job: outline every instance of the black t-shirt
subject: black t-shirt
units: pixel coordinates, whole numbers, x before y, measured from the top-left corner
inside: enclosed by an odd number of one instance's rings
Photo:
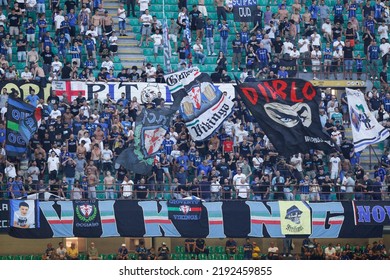
[[[77,143],[76,139],[71,140],[70,138],[68,141],[68,149],[69,153],[76,153],[77,149]]]
[[[344,55],[344,59],[353,59],[353,47],[349,47],[345,46],[343,48]]]
[[[44,64],[49,64],[50,66],[53,61],[54,55],[51,51],[48,52],[44,51],[46,52],[42,52],[41,55],[43,59]]]
[[[156,181],[158,181],[162,182],[164,177],[163,174],[164,176],[164,170],[161,168],[159,168],[156,166],[153,167],[153,172],[155,173],[156,177]]]
[[[178,47],[177,52],[179,56],[179,59],[186,59],[186,47]]]
[[[281,53],[283,45],[283,43],[280,39],[280,41],[275,41],[275,53]]]
[[[140,77],[139,73],[135,72],[136,73],[131,72],[128,76],[131,82],[132,81],[137,81],[141,78]]]
[[[382,80],[387,83],[388,81],[387,76],[387,72],[382,71],[381,73],[380,71],[380,74],[381,82]]]
[[[26,45],[20,45],[22,46],[17,46],[17,51],[26,51]],[[16,44],[21,43],[23,43],[27,44],[27,40],[23,38],[24,39],[20,39],[16,40]]]
[[[196,246],[200,249],[204,249],[205,245],[205,240],[200,238],[196,240]]]
[[[72,0],[67,0],[65,3],[65,5],[67,9],[67,13],[70,13],[70,10],[73,9],[75,10],[76,4],[76,2]]]
[[[337,38],[341,36],[342,30],[342,28],[340,27],[333,27],[332,30],[333,38],[337,39]]]
[[[62,69],[61,73],[61,77],[64,79],[70,79],[70,74],[72,70],[70,67],[65,65]]]
[[[196,22],[199,16],[200,12],[199,10],[195,11],[193,10],[189,12],[189,16],[191,17],[191,29],[194,30],[196,29]]]
[[[333,182],[329,181],[324,181],[322,185],[320,185],[321,187],[322,193],[327,194],[329,194],[331,191],[331,183]]]
[[[146,185],[142,184],[140,185],[135,185],[135,189],[137,192],[137,198],[140,199],[146,199],[147,191],[148,187]]]
[[[58,106],[60,99],[59,101],[59,97],[57,96],[50,95],[47,99],[47,103],[54,104],[52,105],[57,104]]]
[[[349,159],[350,159],[350,154],[352,150],[354,147],[355,146],[351,143],[346,142],[341,144],[340,148],[344,157],[344,158]]]
[[[11,13],[9,16],[8,14],[8,18],[9,26],[12,27],[16,27],[20,26],[20,20],[19,22],[20,16],[16,14],[12,15]]]
[[[317,174],[316,177],[317,181],[320,187],[321,185],[322,187],[323,182],[324,183],[326,175],[325,173],[321,174]]]
[[[222,198],[225,199],[231,199],[231,195],[232,187],[231,185],[222,185]]]
[[[364,18],[366,18],[370,15],[372,11],[374,11],[373,7],[372,6],[368,6],[367,8],[366,4],[362,9],[362,13]]]
[[[119,169],[117,173],[117,180],[121,182],[124,180],[124,177],[127,173],[126,169]]]

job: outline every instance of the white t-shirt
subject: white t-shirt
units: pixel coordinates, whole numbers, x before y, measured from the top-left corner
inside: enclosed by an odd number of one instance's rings
[[[386,43],[388,42],[385,43],[380,45],[381,56],[383,57],[385,55],[389,53],[390,49],[390,43]]]
[[[317,51],[313,50],[311,53],[312,63],[314,65],[318,65],[320,64],[320,60],[322,53],[321,55],[321,51]]]
[[[223,126],[227,135],[232,136],[233,136],[234,124],[234,123],[230,121],[227,121],[223,123]]]
[[[388,39],[388,26],[386,25],[382,26],[384,25],[380,25],[378,28],[378,32],[380,35],[380,39],[384,39],[382,38]]]
[[[339,157],[331,157],[330,160],[331,164],[331,168],[332,172],[334,172],[338,171],[339,165],[338,165],[340,161],[341,161]]]
[[[248,136],[248,132],[247,131],[238,129],[239,130],[236,130],[235,134],[237,138],[237,143],[239,143],[243,142],[245,136]]]
[[[142,12],[146,10],[147,8],[148,10],[150,0],[139,0],[138,2],[140,6],[140,11]]]
[[[248,197],[248,193],[250,189],[250,187],[248,183],[244,183],[243,185],[240,181],[240,184],[238,184],[234,187],[236,188],[238,197],[246,199]]]
[[[331,34],[332,32],[332,28],[331,24],[324,23],[322,26],[322,30],[323,29],[325,33]]]
[[[219,182],[214,182],[216,183],[211,183],[210,187],[210,191],[213,193],[216,193],[220,191],[221,190],[221,186]]]
[[[284,42],[283,45],[283,54],[290,54],[293,48],[293,44],[290,42]]]
[[[343,51],[341,50],[337,50],[339,51],[334,51],[333,54],[333,58],[338,59],[344,58],[343,57]]]
[[[47,164],[48,162],[48,171],[50,172],[55,170],[58,171],[59,162],[59,158],[55,156],[55,157],[50,156],[48,159]]]
[[[56,27],[58,30],[61,26],[62,21],[66,20],[65,19],[63,15],[56,15],[54,19],[56,26]]]
[[[298,41],[298,45],[301,47],[299,49],[300,53],[304,53],[309,51],[309,45],[310,43],[308,39],[301,39]]]
[[[56,118],[61,116],[61,111],[57,109],[58,110],[54,110],[54,109],[50,112],[50,116],[52,119],[56,119]]]
[[[154,45],[157,46],[163,45],[162,44],[162,42],[163,38],[161,34],[155,34],[150,37],[154,40]]]
[[[144,14],[141,16],[141,20],[144,26],[145,25],[149,25],[149,27],[152,21],[152,17],[149,13],[149,15]]]
[[[81,141],[84,140],[85,142],[84,148],[85,147],[87,152],[90,152],[91,150],[91,142],[90,138],[82,137],[81,137],[79,141],[79,144],[81,144]]]
[[[297,171],[301,172],[303,171],[302,164],[302,159],[299,154],[298,157],[293,156],[290,161],[293,166],[294,166]]]
[[[101,68],[105,67],[107,70],[108,71],[111,69],[113,69],[114,65],[112,61],[103,61],[101,65]]]
[[[113,152],[111,150],[107,149],[103,149],[102,154],[103,163],[104,162],[110,162],[113,155]]]
[[[336,49],[336,48],[338,49],[342,49],[345,45],[343,41],[338,41],[337,39],[333,44],[333,48]]]
[[[59,72],[62,67],[62,63],[59,61],[53,61],[51,65],[53,73],[54,72]]]
[[[156,73],[156,68],[154,67],[149,68],[151,69],[147,68],[145,69],[145,73],[148,75],[155,75]],[[147,82],[154,82],[156,81],[155,77],[148,77],[147,80]]]
[[[16,221],[17,226],[21,227],[34,228],[35,226],[35,221],[34,216],[31,210],[29,208],[29,210],[25,216],[21,215],[20,210],[16,211],[14,214],[14,220],[13,218],[14,224]]]
[[[236,174],[233,178],[233,183],[234,185],[238,185],[241,184],[241,179],[247,180],[245,179],[247,178],[245,174],[241,173],[242,174]]]
[[[132,196],[133,190],[133,186],[134,184],[132,180],[127,181],[129,182],[123,181],[122,183],[123,195],[124,197],[128,197]]]
[[[6,25],[4,23],[7,19],[5,15],[3,13],[1,16],[0,14],[0,18],[1,22],[0,20],[0,25],[2,26]]]
[[[311,37],[312,45],[315,46],[320,46],[321,44],[321,36],[318,34],[312,34]]]
[[[293,59],[298,59],[300,56],[300,52],[297,50],[294,51],[294,50],[290,53],[290,57]]]
[[[118,8],[117,14],[118,12],[119,16],[118,17],[120,21],[125,21],[126,17],[126,10],[124,9]]]
[[[325,255],[327,256],[331,256],[336,254],[336,251],[334,247],[333,246],[330,250],[329,247],[326,247],[324,251]]]
[[[203,47],[202,44],[195,44],[193,47],[193,48],[195,52],[199,52],[203,51]]]

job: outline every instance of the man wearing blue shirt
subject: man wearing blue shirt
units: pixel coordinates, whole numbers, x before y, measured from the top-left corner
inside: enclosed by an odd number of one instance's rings
[[[368,56],[369,68],[371,79],[378,79],[378,72],[377,74],[378,66],[379,55],[380,51],[379,46],[378,47],[375,40],[373,40],[369,46],[367,50]]]
[[[220,33],[220,49],[226,56],[227,54],[227,45],[228,41],[229,31],[230,30],[226,20],[222,20],[222,24],[221,22],[218,26],[218,30]]]
[[[256,54],[259,62],[259,68],[262,69],[267,66],[268,66],[270,59],[270,55],[267,50],[268,49],[265,49],[263,44],[260,44],[260,47],[256,50]]]
[[[31,91],[30,95],[28,95],[25,99],[25,101],[32,105],[34,107],[36,107],[38,103],[39,99],[39,97],[35,94],[35,90],[33,89],[31,89]]]
[[[204,31],[208,53],[209,57],[211,55],[216,55],[214,47],[214,37],[213,39],[214,33],[214,24],[211,23],[211,19],[209,17],[204,27]]]

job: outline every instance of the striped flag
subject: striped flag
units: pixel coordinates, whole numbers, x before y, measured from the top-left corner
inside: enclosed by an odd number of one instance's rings
[[[163,28],[163,33],[164,51],[164,62],[165,68],[168,73],[170,73],[172,72],[171,61],[171,47],[169,39],[168,30],[167,19],[164,19]]]

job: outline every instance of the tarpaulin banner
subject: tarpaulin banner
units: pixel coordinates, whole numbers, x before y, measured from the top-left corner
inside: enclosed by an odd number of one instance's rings
[[[27,230],[13,227],[9,228],[9,234],[14,237],[23,238],[37,238],[70,237],[78,236],[83,237],[163,237],[221,238],[230,237],[240,238],[251,237],[263,237],[282,238],[290,234],[284,234],[281,226],[286,216],[283,209],[288,209],[292,207],[290,202],[231,201],[211,202],[202,202],[201,207],[196,212],[200,210],[199,219],[172,219],[172,214],[167,201],[105,200],[96,202],[95,206],[102,223],[81,233],[81,225],[76,225],[80,220],[72,201],[48,201],[40,202],[40,228],[31,229]],[[301,223],[306,226],[307,222],[311,228],[311,233],[298,235],[312,238],[366,238],[381,237],[383,232],[383,225],[360,226],[354,224],[354,210],[351,202],[320,202],[303,204],[296,202],[297,209],[303,209],[307,206],[310,216],[300,215]],[[186,209],[180,215],[192,214]]]
[[[27,144],[32,137],[34,133],[38,130],[38,119],[40,122],[41,116],[41,110],[36,108],[19,98],[11,97],[8,98],[8,102],[6,118],[6,144],[5,148],[8,156],[19,156],[27,151]]]
[[[354,90],[346,87],[346,92],[347,96],[349,111],[352,133],[355,152],[359,152],[363,150],[368,146],[385,140],[389,137],[390,133],[388,129],[382,126],[377,120],[375,116],[369,109],[366,102],[364,94],[359,90]]]
[[[283,66],[285,67],[287,72],[288,72],[288,77],[290,77],[291,78],[296,76],[298,68],[297,64],[297,60],[294,59],[290,60],[281,59],[279,62],[279,66]]]
[[[40,223],[39,214],[39,200],[20,200],[16,199],[14,200],[10,200],[10,227],[14,227],[24,229],[30,229],[39,228]]]
[[[84,201],[73,201],[74,213],[75,213],[74,220],[74,236],[83,236],[87,237],[90,236],[100,236],[102,232],[101,231],[102,227],[101,224],[99,206],[97,200],[88,200]]]
[[[280,211],[281,227],[283,235],[311,235],[311,214],[309,205],[305,202],[301,201],[280,201],[279,203]]]
[[[44,90],[39,83],[33,81],[29,82],[25,82],[24,80],[18,80],[14,81],[1,81],[0,84],[1,91],[2,93],[4,88],[5,88],[10,96],[14,95],[20,97],[21,99],[25,99],[32,91],[36,92],[34,93],[40,97],[38,98],[44,98]]]
[[[234,21],[237,22],[253,22],[255,14],[256,14],[257,1],[255,0],[233,0],[233,7]]]
[[[323,132],[321,123],[319,117],[319,105],[321,98],[321,94],[310,82],[300,79],[277,79],[265,81],[239,84],[236,87],[237,92],[241,97],[246,106],[252,114],[279,153],[284,156],[290,156],[299,152],[304,153],[308,152],[313,149],[322,150],[329,153],[333,151],[335,146],[329,135]]]
[[[176,200],[169,200],[168,203],[168,207],[169,219],[174,220],[200,220],[201,216],[202,206],[201,208],[202,204],[201,200],[189,200],[180,199]]]
[[[355,218],[355,225],[366,225],[370,226],[375,225],[390,225],[390,205],[388,202],[380,201],[353,201]]]
[[[8,232],[10,216],[9,211],[9,200],[3,200],[1,201],[0,202],[0,233]]]
[[[218,86],[213,84],[209,75],[204,73],[199,72],[199,68],[192,68],[182,71],[165,75],[165,79],[170,91],[173,95],[182,92],[185,96],[180,103],[180,113],[184,120],[191,136],[194,141],[198,141],[203,140],[211,136],[223,123],[233,111],[234,105],[234,91],[232,90],[223,93]]]

